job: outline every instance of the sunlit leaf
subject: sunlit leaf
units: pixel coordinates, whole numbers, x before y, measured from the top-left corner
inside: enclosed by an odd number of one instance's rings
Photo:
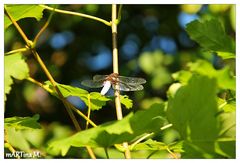
[[[189,82],[186,86],[182,86],[176,93],[174,97],[169,99],[168,107],[167,112],[167,116],[169,120],[173,125],[174,128],[178,130],[183,140],[186,140],[191,142],[199,148],[208,152],[212,153],[214,150],[214,142],[217,138],[218,131],[217,126],[217,122],[216,115],[217,111],[216,92],[216,80],[208,78],[209,77],[203,76],[193,75]]]
[[[236,111],[236,103],[235,99],[231,100],[227,100],[229,101],[219,98],[218,97],[218,102],[219,110],[222,111],[223,110],[225,112],[232,112]]]
[[[24,18],[30,18],[28,17],[34,18],[39,21],[42,17],[44,8],[43,8],[38,5],[32,5],[26,4],[28,5],[18,4],[11,5],[13,4],[9,5],[6,5],[6,8],[8,12],[13,18],[16,22],[17,21]],[[4,29],[8,28],[12,23],[9,18],[8,18],[5,13],[4,18]]]
[[[174,80],[179,81],[183,84],[187,84],[189,79],[191,78],[192,74],[191,72],[185,70],[181,70],[177,72],[172,74],[172,78],[173,76]]]
[[[128,109],[132,108],[133,104],[132,100],[130,99],[129,98],[127,95],[121,95],[120,98],[120,102]]]
[[[189,80],[192,76],[193,72],[196,73],[207,76],[211,78],[216,78],[217,82],[219,88],[225,89],[229,89],[235,91],[236,89],[236,79],[233,75],[229,67],[227,67],[227,66],[219,70],[216,70],[209,62],[202,60],[197,60],[196,62],[192,63],[188,63],[188,66],[190,71],[182,70],[177,72],[172,75],[174,79],[181,82],[181,84],[187,84]]]
[[[18,116],[8,118],[4,118],[4,126],[7,127],[12,127],[18,130],[23,129],[40,129],[41,127],[39,123],[37,122],[39,119],[39,115],[37,114],[32,117],[16,117]]]
[[[153,108],[147,110],[136,112],[135,114],[131,113],[119,121],[111,122],[104,124],[94,128],[79,132],[76,134],[68,138],[50,143],[48,150],[53,151],[60,154],[65,155],[71,146],[78,147],[82,147],[87,145],[93,147],[107,147],[127,141],[131,141],[136,137],[144,133],[154,132],[159,131],[163,124],[164,120],[161,116],[164,108],[163,104],[161,107]],[[146,119],[146,121],[143,120]]]
[[[236,112],[234,111],[230,112],[224,112],[219,114],[221,115],[218,115],[219,124],[220,128],[219,135],[218,139],[215,144],[216,148],[216,152],[226,157],[233,158],[237,157],[236,156],[236,117]]]
[[[179,142],[175,142],[168,144],[170,150],[172,150],[172,151],[181,153],[184,152],[183,145],[183,141],[177,141]]]
[[[13,80],[12,77],[16,79],[20,80],[27,79],[25,78],[29,77],[29,69],[27,64],[24,59],[24,58],[21,53],[15,53],[17,54],[7,55],[9,56],[4,56],[4,84],[5,102],[7,98],[6,95],[7,93],[8,95],[11,90],[11,85],[13,84]]]
[[[138,143],[137,146],[136,144],[132,150],[166,150],[168,146],[165,144],[166,143],[155,141],[157,140],[148,139],[148,140],[142,143]]]
[[[151,151],[166,150],[164,151],[170,150],[174,152],[178,152],[179,153],[184,152],[183,147],[183,143],[182,141],[178,142],[175,142],[168,144],[154,140],[150,139],[149,139],[144,142],[136,144],[131,150],[153,150]]]
[[[64,97],[75,96],[79,97],[80,99],[84,101],[84,102],[88,107],[89,103],[88,98],[90,97],[91,110],[98,110],[100,109],[105,105],[107,104],[105,103],[111,99],[106,97],[107,96],[102,96],[100,93],[96,92],[91,92],[89,95],[88,91],[85,90],[80,88],[68,85],[61,84],[57,83],[57,85],[59,89]],[[53,88],[52,84],[48,81],[46,81],[45,84],[47,86],[52,89],[54,89]],[[53,95],[57,96],[56,94]]]
[[[8,141],[13,147],[21,150],[26,152],[30,152],[30,145],[26,139],[24,137],[21,131],[22,130],[16,130],[12,127],[7,127],[6,130],[5,134],[6,134]]]
[[[187,24],[186,30],[192,39],[198,43],[204,48],[208,50],[217,52],[218,53],[225,58],[232,58],[235,53],[235,43],[232,38],[227,35],[221,23],[216,19],[213,19],[205,21],[202,22],[198,20],[192,21],[191,23]]]
[[[189,63],[188,65],[191,71],[196,72],[202,75],[207,75],[205,76],[213,77],[217,79],[218,86],[223,89],[227,89],[234,90],[235,92],[236,86],[236,80],[234,76],[232,75],[230,70],[227,66],[222,69],[218,70],[215,69],[209,62],[202,60],[198,60],[197,62],[193,63]]]

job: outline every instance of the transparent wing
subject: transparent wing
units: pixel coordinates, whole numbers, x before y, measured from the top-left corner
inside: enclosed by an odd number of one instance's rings
[[[119,83],[119,90],[122,91],[136,91],[143,90],[144,87],[142,85],[138,84],[133,84],[127,83],[129,84],[124,83],[120,82],[122,83]],[[116,85],[114,84],[112,85],[113,89],[117,90]]]
[[[93,81],[101,81],[105,80],[105,78],[109,75],[96,75],[93,77]]]
[[[103,86],[103,81],[97,81],[89,80],[85,80],[81,82],[81,84],[87,87],[94,88],[98,88]]]
[[[132,77],[118,76],[119,80],[122,82],[130,84],[142,84],[146,83],[146,80],[142,78]]]

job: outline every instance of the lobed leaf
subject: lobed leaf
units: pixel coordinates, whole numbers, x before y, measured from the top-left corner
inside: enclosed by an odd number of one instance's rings
[[[198,20],[193,21],[188,24],[187,25],[186,30],[190,37],[192,39],[198,43],[204,48],[208,50],[217,52],[218,55],[224,59],[233,58],[235,58],[235,44],[234,40],[227,35],[221,23],[216,19],[210,19],[212,20],[202,21],[202,22]]]
[[[35,18],[38,22],[42,17],[44,8],[43,8],[38,5],[32,5],[26,4],[28,5],[18,4],[8,4],[10,5],[5,5],[8,12],[13,18],[16,22],[17,21],[24,18]],[[7,29],[12,23],[9,18],[5,15],[4,16],[4,29]]]
[[[120,95],[120,102],[128,109],[132,108],[133,104],[133,101],[130,99],[129,98],[127,95]]]
[[[102,96],[100,93],[96,92],[92,92],[89,94],[88,91],[85,90],[78,87],[76,87],[68,85],[61,84],[57,83],[57,85],[60,91],[64,97],[75,96],[79,97],[80,99],[84,101],[84,102],[88,107],[89,103],[88,101],[88,97],[90,94],[90,101],[91,105],[90,105],[92,110],[97,110],[101,109],[105,104],[106,106],[106,101],[107,101],[111,100],[105,96]],[[46,81],[45,84],[45,86],[47,86],[51,89],[53,89],[53,87],[50,81]],[[54,95],[57,96],[56,92]]]
[[[39,119],[39,115],[37,114],[32,117],[16,117],[4,118],[4,124],[5,128],[10,127],[12,127],[16,129],[16,130],[29,129],[40,129],[41,127],[39,123],[37,122]]]
[[[212,153],[214,150],[214,141],[217,139],[218,133],[216,114],[218,110],[217,111],[216,92],[216,80],[209,78],[205,76],[197,75],[193,75],[190,80],[188,84],[179,88],[174,97],[169,99],[167,111],[167,116],[170,122],[173,126],[180,134],[183,139],[188,141],[199,148],[203,150],[207,153]]]
[[[193,73],[190,72],[193,72],[202,75],[203,75],[207,76],[211,78],[215,78],[217,81],[218,87],[222,89],[229,89],[235,91],[236,89],[236,80],[235,76],[232,75],[229,67],[227,67],[227,66],[219,70],[217,70],[208,62],[204,60],[197,60],[197,61],[193,63],[189,63],[188,66],[190,71],[182,70],[177,72],[172,75],[174,79],[179,81],[183,84],[187,84],[189,80],[190,79],[191,79]]]
[[[5,102],[7,99],[6,94],[9,94],[11,90],[11,85],[13,84],[13,80],[12,77],[16,79],[20,80],[27,79],[25,78],[29,77],[29,69],[27,63],[26,63],[24,58],[21,53],[15,53],[17,54],[7,55],[9,56],[4,56],[4,92],[5,96],[4,97]]]
[[[88,146],[93,147],[107,147],[111,146],[115,144],[119,144],[127,141],[127,142],[132,140],[138,136],[144,133],[155,132],[159,131],[163,124],[164,120],[161,115],[164,109],[163,105],[160,106],[148,109],[149,110],[139,111],[135,113],[136,114],[131,113],[119,121],[111,122],[103,124],[97,127],[86,130],[79,132],[68,138],[56,141],[49,144],[48,150],[55,151],[52,153],[61,153],[64,157],[71,146],[78,147]]]
[[[93,92],[89,93],[89,92],[83,89],[76,87],[68,85],[61,84],[57,83],[57,85],[64,97],[75,96],[79,97],[80,99],[84,101],[84,102],[88,107],[88,96],[90,95],[91,110],[98,110],[105,106],[107,101],[112,100],[115,98],[113,97],[109,97],[101,95],[99,92]],[[129,99],[127,95],[122,96],[121,94],[120,98],[120,102],[128,109],[131,108],[133,104],[131,99]],[[45,86],[51,89],[53,89],[53,87],[50,81],[46,81],[45,84]],[[53,95],[57,96],[56,94]]]
[[[204,75],[215,78],[217,79],[217,83],[220,88],[225,89],[236,90],[236,80],[234,76],[232,75],[230,70],[227,66],[222,69],[218,70],[215,69],[209,62],[202,60],[198,60],[197,62],[193,63],[189,63],[188,66],[190,69],[190,71],[196,72],[202,75]]]
[[[215,143],[216,152],[226,157],[231,158],[235,158],[236,156],[236,112],[234,111],[230,112],[224,112],[219,114],[221,115],[218,115],[218,122],[220,127],[217,141]]]

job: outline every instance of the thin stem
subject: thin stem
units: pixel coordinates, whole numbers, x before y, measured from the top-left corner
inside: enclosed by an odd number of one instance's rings
[[[104,148],[104,149],[107,159],[109,159],[109,156],[107,147]]]
[[[159,129],[164,130],[168,128],[172,127],[172,124],[168,124],[164,126]]]
[[[21,49],[16,49],[5,53],[4,55],[10,55],[16,53],[24,52],[30,49],[26,48],[19,48]]]
[[[117,22],[119,24],[121,20],[121,15],[123,3],[122,5],[121,3],[118,11],[118,15]]]
[[[113,53],[113,72],[119,74],[118,67],[118,56],[117,39],[117,21],[116,23],[117,17],[117,6],[118,5],[114,4],[112,6],[112,35]],[[116,90],[114,91],[115,97],[115,105],[117,117],[118,120],[121,120],[123,118],[121,105],[120,100],[120,95],[119,86],[120,85],[116,84]],[[129,143],[125,142],[124,141],[123,146],[125,149],[125,158],[129,159],[131,158],[131,154],[129,149],[128,144]]]
[[[167,147],[166,149],[171,155],[174,159],[178,159],[178,158],[175,153],[174,153]]]
[[[40,36],[45,30],[48,26],[51,20],[54,13],[56,7],[54,8],[53,9],[49,17],[48,18],[48,19],[44,25],[35,37],[33,42],[36,46],[36,44]]]
[[[87,118],[90,119],[91,109],[91,103],[90,98],[90,94],[88,94],[88,109]],[[86,121],[86,129],[88,129],[89,123],[90,122]]]
[[[48,10],[54,11],[53,10],[56,12],[66,14],[78,16],[87,18],[101,22],[108,26],[111,26],[111,22],[109,22],[103,19],[93,16],[86,14],[80,13],[69,11],[59,9],[55,9],[46,5],[38,5]]]
[[[146,159],[150,159],[150,157],[154,155],[154,154],[158,152],[157,150],[155,151],[154,151],[151,153],[150,154]]]
[[[147,134],[140,138],[130,145],[130,149],[133,149],[135,145],[136,145],[142,141],[143,140],[153,135],[155,133],[151,133]]]

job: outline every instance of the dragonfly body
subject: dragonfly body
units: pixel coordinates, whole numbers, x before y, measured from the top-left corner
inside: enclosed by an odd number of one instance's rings
[[[113,73],[109,75],[95,75],[93,78],[93,80],[84,80],[82,83],[82,85],[92,88],[98,88],[103,87],[102,91],[101,92],[102,95],[106,94],[109,89],[110,89],[111,85],[113,89],[123,91],[136,91],[141,90],[144,88],[141,84],[147,83],[146,82],[146,80],[142,78],[130,77],[120,76],[116,73]]]

